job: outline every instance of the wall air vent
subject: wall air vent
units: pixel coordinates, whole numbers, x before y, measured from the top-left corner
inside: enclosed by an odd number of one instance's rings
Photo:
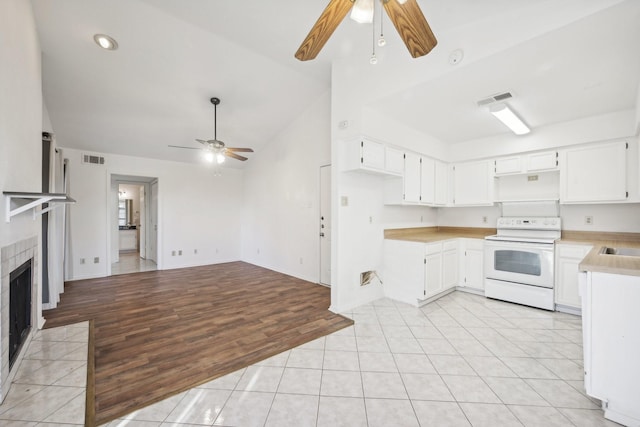
[[[499,93],[477,101],[477,104],[479,107],[484,106],[491,104],[495,102],[504,101],[513,98],[513,97],[512,93],[508,92],[503,92],[505,93]]]
[[[91,155],[87,154],[83,154],[82,157],[82,163],[90,164],[103,165],[104,165],[105,161],[104,157],[100,156]]]

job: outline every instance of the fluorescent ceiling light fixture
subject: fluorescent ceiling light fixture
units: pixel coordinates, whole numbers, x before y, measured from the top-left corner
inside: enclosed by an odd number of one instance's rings
[[[490,113],[494,115],[497,118],[506,126],[517,135],[523,135],[529,133],[530,131],[529,127],[523,122],[507,104],[493,104],[489,109]]]
[[[397,0],[398,3],[402,5],[406,3],[407,0]]]
[[[118,47],[118,43],[111,37],[107,35],[103,34],[95,34],[93,37],[94,41],[102,48],[106,50],[116,50]]]
[[[374,15],[374,0],[355,0],[350,16],[351,19],[359,23],[372,23]]]

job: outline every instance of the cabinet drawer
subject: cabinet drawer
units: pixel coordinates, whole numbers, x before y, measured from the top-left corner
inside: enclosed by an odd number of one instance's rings
[[[447,251],[456,250],[458,245],[458,244],[457,240],[447,240],[449,241],[444,241],[442,245],[442,249],[443,251]]]
[[[425,251],[426,255],[430,255],[440,253],[442,250],[442,244],[443,243],[439,242],[438,243],[434,243],[428,244],[427,243]]]

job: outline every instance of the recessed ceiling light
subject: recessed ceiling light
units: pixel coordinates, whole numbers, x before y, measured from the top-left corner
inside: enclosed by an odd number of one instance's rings
[[[107,35],[103,34],[95,34],[93,37],[94,41],[102,48],[106,50],[116,50],[118,47],[118,43],[111,37]]]

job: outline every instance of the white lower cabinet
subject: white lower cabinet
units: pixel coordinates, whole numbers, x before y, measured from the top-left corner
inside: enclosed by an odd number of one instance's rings
[[[385,295],[390,298],[417,306],[427,299],[453,288],[457,285],[458,269],[458,238],[431,243],[424,243],[395,240],[385,240],[383,260]]]
[[[555,253],[556,258],[555,277],[555,298],[556,310],[576,314],[581,314],[581,298],[579,294],[578,278],[579,276],[579,264],[593,247],[589,245],[557,243]]]
[[[460,239],[460,269],[461,275],[460,286],[462,290],[466,290],[477,293],[484,293],[484,239],[464,238]]]

